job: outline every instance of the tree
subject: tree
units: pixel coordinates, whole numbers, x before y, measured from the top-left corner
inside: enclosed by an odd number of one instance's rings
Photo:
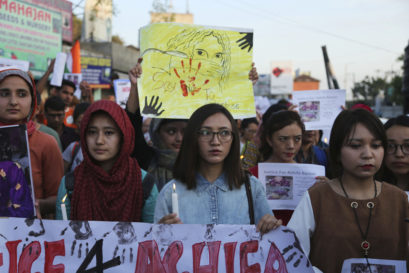
[[[117,43],[123,45],[124,45],[124,42],[122,38],[118,35],[112,35],[112,42]]]
[[[367,76],[360,82],[355,83],[352,88],[353,96],[359,100],[362,96],[366,104],[373,105],[376,97],[381,91],[385,91],[385,103],[391,105],[391,104],[402,105],[403,100],[402,87],[402,80],[401,71],[398,73],[394,71],[389,71],[385,73],[384,77],[371,77]],[[401,55],[396,61],[403,61],[403,57]]]
[[[79,18],[74,14],[73,15],[72,20],[73,24],[73,28],[72,33],[73,31],[72,38],[73,36],[73,41],[79,40],[81,38],[82,28],[82,20]]]

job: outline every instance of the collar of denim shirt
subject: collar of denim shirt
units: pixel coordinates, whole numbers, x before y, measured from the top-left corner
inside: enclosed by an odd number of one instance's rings
[[[217,187],[221,190],[227,192],[229,189],[227,181],[227,177],[224,172],[212,183],[207,180],[199,173],[198,172],[196,176],[197,186],[197,190],[200,192],[204,192],[208,189],[207,188],[213,185]]]

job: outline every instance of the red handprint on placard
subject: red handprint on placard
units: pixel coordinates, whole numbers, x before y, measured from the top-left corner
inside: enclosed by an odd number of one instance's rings
[[[208,84],[210,80],[208,79],[204,80],[203,84],[199,86],[196,81],[197,79],[197,75],[201,67],[201,62],[199,62],[196,69],[192,67],[192,60],[190,57],[189,62],[189,68],[185,70],[185,65],[183,60],[181,60],[182,71],[179,72],[176,68],[172,68],[175,74],[180,80],[179,82],[181,87],[183,96],[188,96],[189,94],[193,95],[201,90],[204,86]]]

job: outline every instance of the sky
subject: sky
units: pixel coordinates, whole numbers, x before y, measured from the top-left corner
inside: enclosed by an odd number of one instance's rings
[[[325,45],[333,68],[341,88],[350,89],[354,82],[361,81],[366,76],[390,76],[392,71],[401,74],[401,63],[396,60],[402,54],[409,41],[409,0],[311,0],[307,1],[299,0],[189,0],[172,0],[173,12],[185,13],[187,9],[194,15],[194,23],[200,25],[253,29],[254,36],[253,58],[259,74],[270,73],[273,61],[291,61],[294,71],[299,68],[301,72],[310,72],[311,76],[320,80],[320,89],[327,89],[327,84],[321,46]],[[150,19],[149,13],[152,9],[152,0],[113,0],[116,11],[112,21],[113,35],[118,35],[128,44],[138,46],[138,29],[148,24]],[[79,14],[83,13],[84,0],[72,0],[75,7],[74,13]]]

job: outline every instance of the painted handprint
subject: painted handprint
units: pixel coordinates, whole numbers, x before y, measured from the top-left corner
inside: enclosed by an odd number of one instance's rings
[[[289,263],[295,260],[293,265],[294,267],[298,267],[300,265],[301,261],[304,257],[306,258],[306,266],[310,268],[310,263],[309,261],[304,255],[303,251],[301,247],[300,242],[296,235],[294,231],[287,229],[283,229],[283,232],[287,233],[291,233],[294,237],[294,243],[290,245],[289,245],[282,250],[282,255],[285,256],[286,254],[290,254],[286,259],[286,263]]]
[[[92,238],[92,231],[88,222],[89,221],[71,221],[70,220],[69,225],[71,229],[75,234],[75,239],[72,243],[71,248],[71,253],[70,251],[71,256],[74,256],[75,251],[77,248],[77,257],[81,259],[84,254],[84,256],[88,255],[91,242],[87,241],[91,236]],[[61,234],[65,233],[64,229]],[[77,246],[78,243],[78,248]]]
[[[181,70],[179,71],[178,72],[177,68],[173,68],[173,70],[179,81],[183,96],[188,96],[189,94],[193,95],[198,92],[208,84],[210,80],[208,79],[207,79],[200,83],[196,82],[197,78],[197,75],[201,68],[201,62],[198,62],[197,68],[192,68],[192,58],[190,58],[189,61],[189,68],[185,67],[184,60],[181,60]]]
[[[245,34],[242,38],[236,41],[236,43],[239,43],[239,47],[243,50],[246,50],[244,49],[248,48],[248,52],[250,52],[253,46],[253,33],[251,32],[240,32],[240,34]]]
[[[118,239],[118,245],[115,247],[113,255],[113,259],[116,258],[118,253],[122,256],[120,256],[121,263],[124,263],[126,260],[126,254],[127,248],[126,250],[125,245],[130,245],[129,248],[129,262],[132,263],[133,261],[134,256],[134,252],[132,247],[131,244],[137,240],[137,238],[134,227],[133,228],[132,223],[124,222],[119,222],[114,226],[113,230],[116,235]]]
[[[160,116],[165,110],[160,111],[160,108],[162,107],[162,103],[161,101],[159,105],[157,105],[159,100],[159,96],[156,97],[156,101],[155,98],[155,96],[152,96],[152,97],[149,104],[148,105],[147,98],[145,95],[145,103],[144,107],[142,111],[143,114],[151,114],[156,116]]]

